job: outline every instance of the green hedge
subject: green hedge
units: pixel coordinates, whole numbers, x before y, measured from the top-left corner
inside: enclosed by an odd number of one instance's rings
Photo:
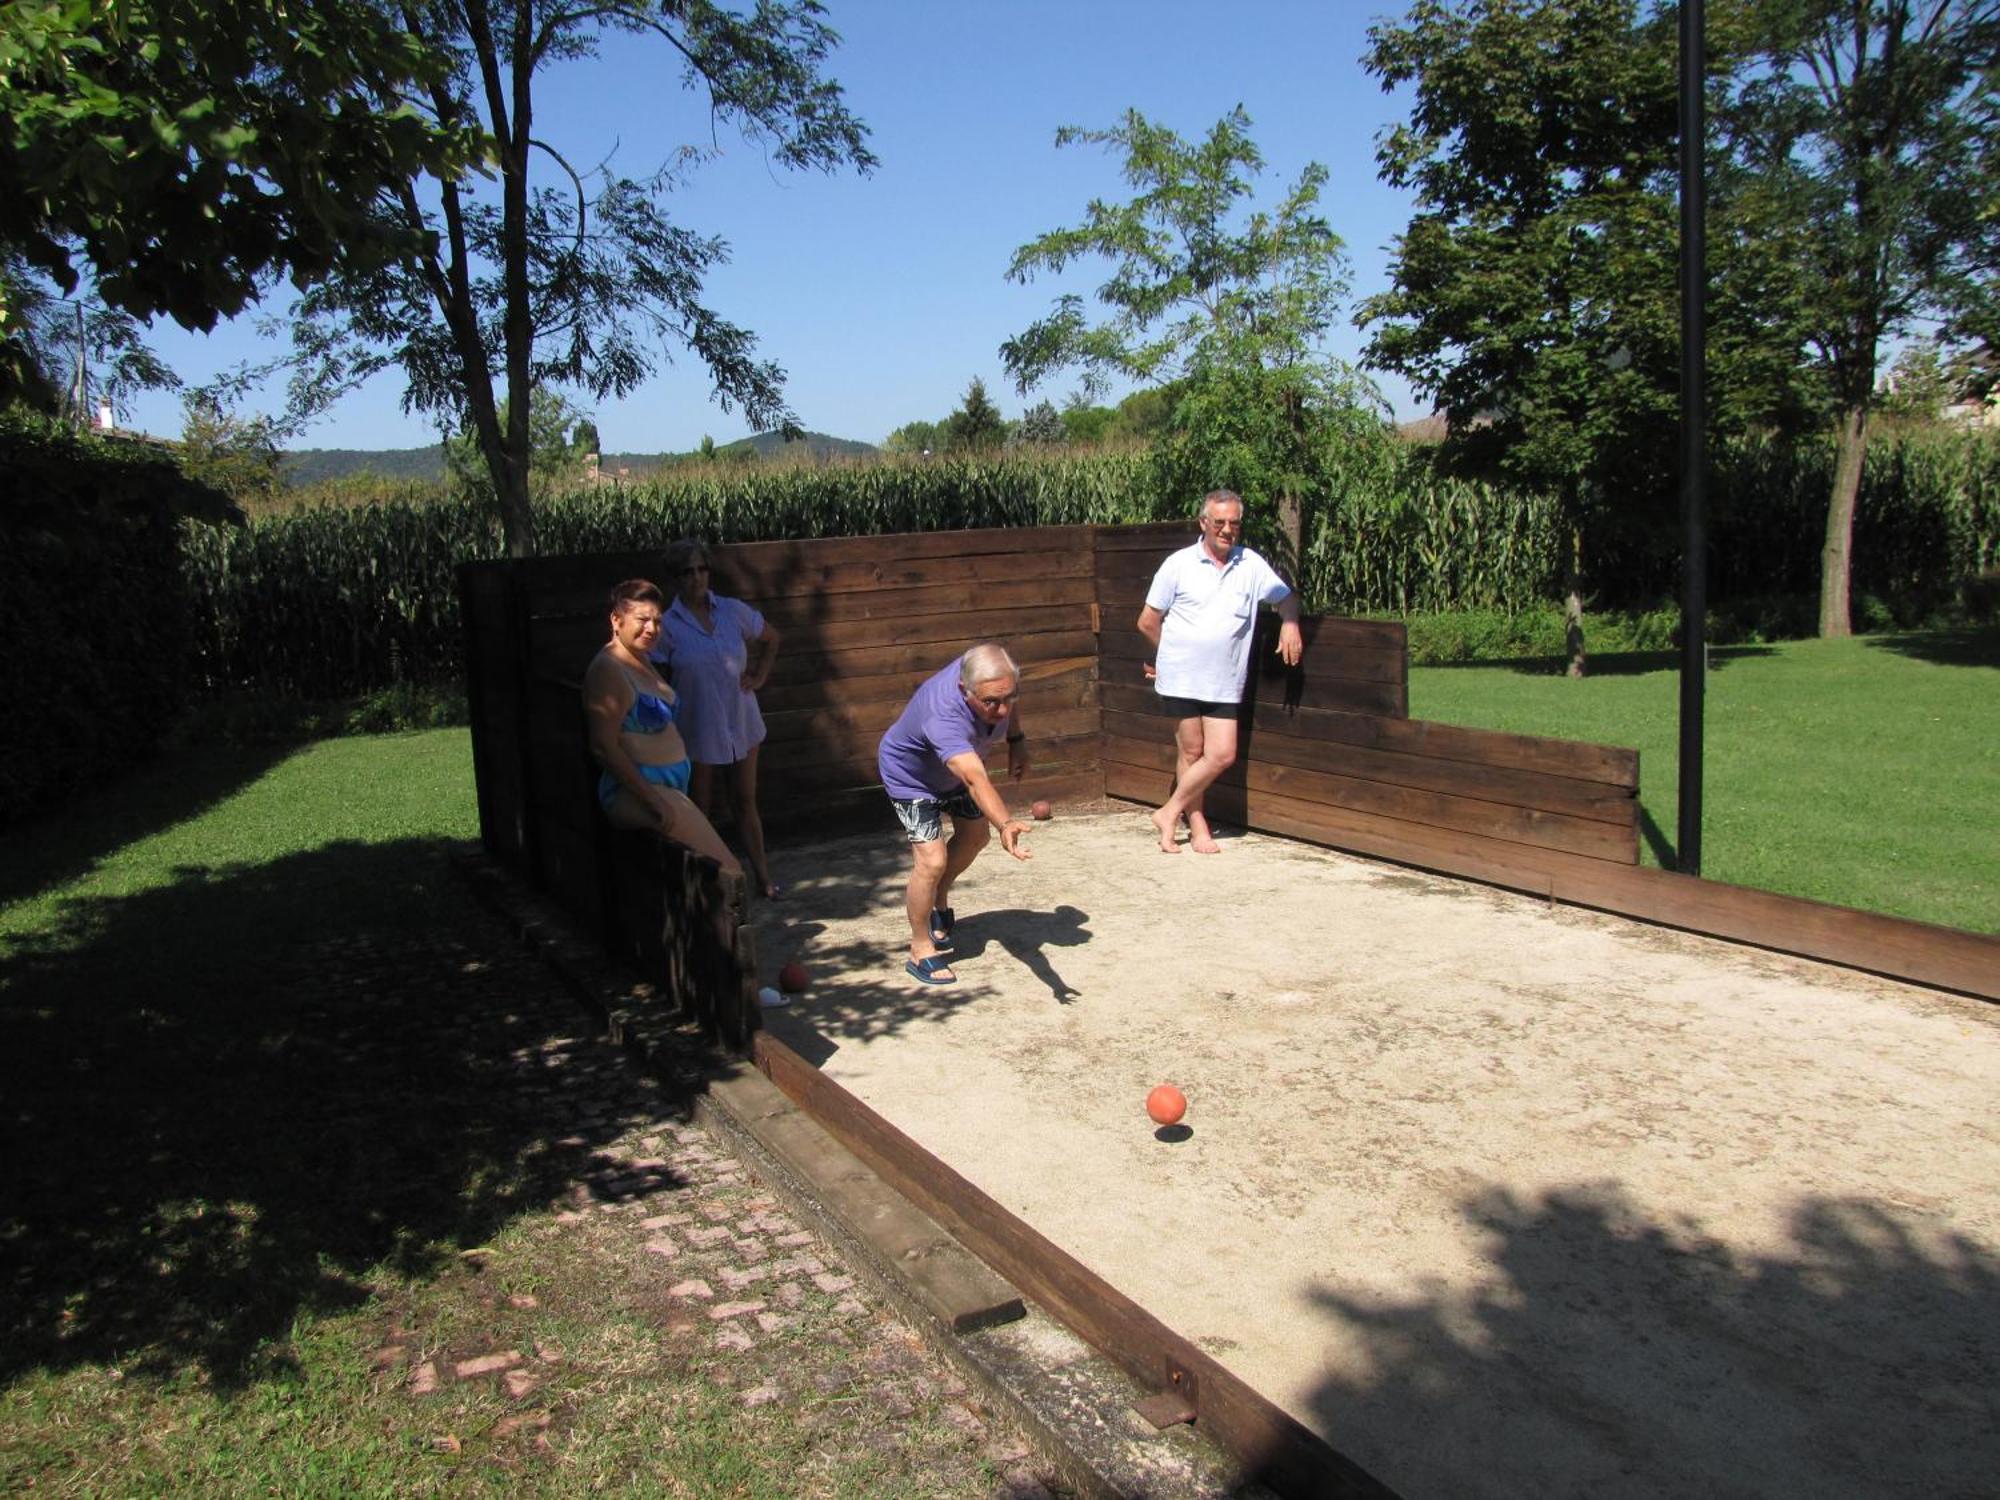
[[[11,823],[148,757],[187,703],[191,611],[186,577],[176,557],[176,529],[182,517],[206,517],[184,523],[214,530],[234,513],[225,498],[183,477],[168,456],[148,446],[83,436],[37,418],[0,414],[0,699],[9,709],[0,719],[0,824]]]
[[[354,509],[323,506],[259,521],[244,532],[191,527],[186,543],[197,671],[207,687],[330,699],[458,676],[459,632],[453,570],[461,560],[501,555],[498,524],[479,506],[414,485],[401,498]],[[1188,513],[1194,498],[1160,496],[1144,453],[784,467],[721,466],[549,498],[536,511],[541,550],[548,555],[647,550],[692,533],[721,542],[993,526],[1135,521]],[[1398,448],[1362,453],[1314,499],[1302,587],[1310,610],[1342,613],[1533,612],[1559,595],[1565,539],[1553,500],[1437,474],[1426,449]],[[1871,452],[1857,525],[1855,595],[1882,602],[1856,624],[1922,617],[1994,563],[2000,481],[2000,434],[1935,434],[1878,440]],[[1712,600],[1814,593],[1831,447],[1812,443],[1793,450],[1752,444],[1722,454],[1716,466]],[[1674,497],[1633,497],[1603,545],[1587,545],[1587,582],[1594,609],[1655,609],[1678,593]]]

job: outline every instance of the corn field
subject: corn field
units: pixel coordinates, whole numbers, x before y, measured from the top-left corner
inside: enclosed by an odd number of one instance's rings
[[[196,673],[209,690],[243,689],[306,698],[346,697],[407,681],[448,681],[460,671],[455,566],[503,554],[498,522],[484,506],[425,485],[390,494],[374,480],[366,506],[316,505],[233,529],[189,525],[183,551],[193,599]],[[548,555],[653,550],[684,534],[727,542],[996,526],[1127,522],[1190,514],[1195,496],[1162,496],[1144,452],[792,466],[718,466],[551,496],[536,510],[540,549]],[[1310,503],[1302,590],[1308,610],[1346,614],[1528,610],[1556,598],[1567,544],[1555,499],[1438,475],[1421,450],[1405,449],[1329,479]],[[1880,441],[1871,449],[1857,527],[1855,592],[1936,601],[2000,563],[2000,434],[1948,434]],[[1831,448],[1748,444],[1721,456],[1714,488],[1712,597],[1815,590]],[[1620,553],[1616,574],[1592,577],[1593,598],[1604,606],[1654,604],[1674,591],[1671,527],[1655,528],[1669,543]]]

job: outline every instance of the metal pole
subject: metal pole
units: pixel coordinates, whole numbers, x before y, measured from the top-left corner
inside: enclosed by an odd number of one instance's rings
[[[1680,0],[1680,52],[1681,422],[1681,503],[1683,527],[1682,614],[1679,717],[1677,869],[1690,875],[1700,875],[1706,590],[1705,477],[1705,201],[1704,0]]]
[[[79,299],[75,304],[75,326],[76,338],[75,371],[72,387],[72,424],[79,432],[88,426],[87,401],[88,397],[87,350],[85,334],[85,315],[82,303]]]

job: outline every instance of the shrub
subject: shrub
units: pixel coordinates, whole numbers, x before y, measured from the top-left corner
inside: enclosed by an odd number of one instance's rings
[[[41,419],[16,414],[0,416],[0,699],[12,707],[0,732],[0,824],[12,822],[149,753],[186,703],[190,603],[176,555],[176,527],[182,517],[210,531],[235,514],[225,497],[184,477],[168,457],[146,445],[81,436]]]

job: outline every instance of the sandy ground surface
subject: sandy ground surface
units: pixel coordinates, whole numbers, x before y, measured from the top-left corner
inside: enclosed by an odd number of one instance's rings
[[[806,1001],[766,1016],[771,1029],[875,1109],[1406,1496],[1995,1495],[2000,1477],[2000,1008],[1255,835],[1228,838],[1220,856],[1159,855],[1138,810],[1062,816],[1036,828],[1027,864],[990,848],[958,886],[957,985],[927,989],[902,974],[906,861],[884,808],[884,834],[777,852],[788,899],[762,907],[758,950],[768,974],[796,956],[815,976]],[[1164,1080],[1191,1101],[1183,1130],[1156,1133],[1142,1102]]]

